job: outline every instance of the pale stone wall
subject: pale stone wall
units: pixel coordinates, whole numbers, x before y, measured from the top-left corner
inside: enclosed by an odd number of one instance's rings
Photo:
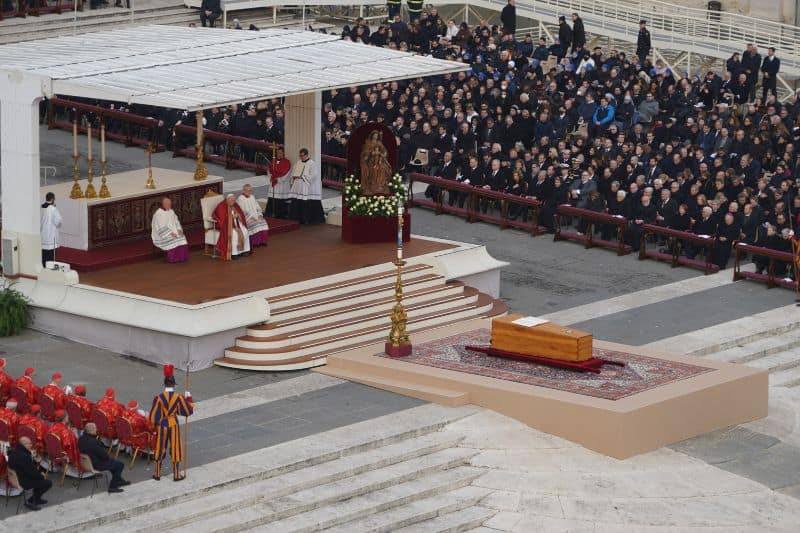
[[[791,24],[795,24],[796,0],[721,0],[723,11],[756,17],[774,21],[783,22]],[[667,2],[692,8],[705,9],[707,6],[707,0],[666,0]]]

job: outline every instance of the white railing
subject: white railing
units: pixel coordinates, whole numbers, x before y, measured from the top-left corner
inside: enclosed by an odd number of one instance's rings
[[[762,55],[766,55],[766,47],[774,45],[781,60],[782,72],[793,77],[800,77],[800,27],[722,11],[718,12],[689,8],[658,1],[622,0],[517,0],[517,16],[541,20],[551,20],[555,24],[559,15],[569,16],[573,12],[579,13],[585,22],[587,32],[609,36],[635,42],[641,18],[647,20],[654,46],[688,51],[726,59],[735,51],[743,51],[746,43],[753,43],[760,47]],[[462,0],[448,3],[485,7],[500,11],[507,0]]]

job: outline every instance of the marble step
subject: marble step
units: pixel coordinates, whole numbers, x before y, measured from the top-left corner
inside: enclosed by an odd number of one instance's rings
[[[330,330],[326,336],[285,346],[280,346],[258,338],[239,337],[236,341],[236,345],[226,350],[225,355],[243,359],[260,360],[276,360],[307,355],[326,348],[336,350],[354,343],[380,339],[386,335],[391,327],[389,317],[387,314],[380,323],[353,328],[342,328],[342,331]],[[407,328],[424,327],[447,321],[477,316],[491,309],[495,300],[486,294],[479,294],[475,301],[436,311],[426,312],[418,316],[408,317]]]
[[[706,344],[699,348],[687,352],[685,355],[704,356],[751,343],[757,340],[779,336],[800,328],[800,321],[794,321],[786,322],[786,318],[784,313],[777,314],[777,310],[755,315],[763,319],[755,324],[747,324],[751,317],[740,319],[710,327],[700,331],[709,335],[714,339],[727,339],[720,342]],[[740,324],[746,333],[738,333]],[[762,315],[770,315],[767,317]]]
[[[275,309],[271,300],[267,299],[270,305],[270,320],[285,320],[295,318],[300,318],[325,312],[332,312],[355,305],[362,304],[375,300],[395,296],[395,281],[383,283],[379,285],[362,287],[358,286],[348,287],[350,291],[318,299],[311,297],[297,305]],[[440,287],[446,282],[443,276],[429,273],[414,273],[403,281],[404,291],[415,291]]]
[[[256,358],[257,350],[233,349],[226,350],[225,356],[214,361],[215,365],[231,368],[262,371],[286,371],[313,368],[327,364],[327,356],[339,352],[370,345],[375,345],[376,352],[382,350],[380,342],[386,336],[388,329],[380,335],[375,335],[371,338],[343,345],[334,349],[324,346],[307,355],[299,356],[293,356],[289,354],[271,359],[270,358]],[[411,333],[442,327],[461,322],[465,318],[454,318],[446,321],[434,321],[429,324],[411,323],[407,329]],[[508,311],[507,305],[496,299],[489,310],[467,318],[490,318],[505,315]],[[249,352],[247,359],[240,358],[236,355],[242,352]]]
[[[341,279],[320,285],[316,285],[300,290],[277,294],[268,298],[272,308],[276,310],[300,304],[309,300],[317,300],[353,291],[355,289],[362,289],[382,285],[388,282],[394,282],[396,275],[396,269],[386,268],[374,273],[350,277],[347,272],[340,275]],[[404,278],[424,273],[429,274],[435,273],[432,266],[424,264],[411,264],[403,267],[402,274]]]
[[[779,352],[757,359],[744,363],[748,366],[769,370],[770,373],[795,368],[800,366],[800,350],[795,348]]]
[[[791,388],[800,386],[800,366],[787,369],[771,372],[769,376],[769,382],[770,386],[779,387],[786,387]]]
[[[750,362],[772,354],[796,347],[800,347],[800,330],[796,330],[761,338],[706,355],[707,358],[718,361],[742,363],[746,364]],[[798,351],[798,358],[800,358],[800,351]]]
[[[263,533],[294,533],[319,531],[339,526],[418,501],[467,487],[482,474],[483,470],[465,466],[448,470],[395,485],[357,497],[351,498],[307,512],[256,527],[252,526],[253,530]],[[486,496],[487,490],[468,487],[472,500],[476,502]],[[242,530],[233,528],[212,531],[216,533],[232,533]],[[343,529],[354,533],[360,530],[347,526]],[[467,499],[455,497],[456,500]]]
[[[341,319],[331,318],[327,322],[303,329],[287,332],[280,329],[268,331],[247,329],[247,336],[240,337],[237,341],[237,346],[249,346],[240,341],[252,343],[249,347],[268,348],[285,348],[303,342],[307,342],[328,337],[334,334],[339,335],[374,326],[386,325],[390,323],[389,316],[394,303],[383,308],[372,309],[365,313]],[[459,294],[418,302],[405,302],[404,306],[408,318],[410,319],[434,313],[438,313],[464,306],[474,304],[478,301],[479,293],[476,289],[466,288]]]
[[[312,312],[286,319],[276,319],[273,315],[268,323],[255,326],[248,328],[248,334],[256,336],[267,336],[276,330],[283,332],[289,332],[326,323],[333,319],[339,320],[377,309],[391,309],[395,301],[394,294],[389,295],[356,304],[348,301],[342,302],[342,306],[323,312]],[[461,294],[465,289],[461,282],[453,281],[447,283],[414,290],[404,290],[403,302],[412,303]]]
[[[476,487],[466,487],[454,491],[435,496],[340,526],[325,531],[332,533],[348,533],[357,531],[364,533],[457,533],[478,527],[495,515],[497,511],[476,505],[493,491]]]
[[[451,453],[461,441],[461,437],[447,433],[435,432],[403,440],[399,442],[339,458],[308,468],[293,471],[210,494],[199,494],[195,497],[170,507],[170,512],[165,515],[160,512],[143,514],[91,530],[98,533],[109,533],[122,530],[133,533],[151,533],[189,526],[200,520],[209,520],[228,513],[237,513],[252,506],[342,480],[352,480],[356,476],[402,464],[412,464],[418,467],[419,463],[412,462],[426,458],[427,464],[449,462],[453,465],[462,464],[471,454]]]

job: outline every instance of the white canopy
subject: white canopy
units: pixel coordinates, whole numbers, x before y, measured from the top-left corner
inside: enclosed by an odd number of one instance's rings
[[[463,71],[470,65],[344,41],[335,36],[298,30],[274,29],[251,31],[152,25],[9,44],[0,46],[0,71],[21,71],[43,77],[46,97],[54,94],[102,99],[190,110],[194,110],[328,89]]]

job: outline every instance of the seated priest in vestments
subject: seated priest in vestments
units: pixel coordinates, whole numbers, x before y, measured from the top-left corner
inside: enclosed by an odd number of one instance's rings
[[[292,169],[290,160],[285,157],[283,148],[276,149],[276,155],[269,164],[269,175],[267,195],[268,205],[266,212],[273,217],[284,219],[289,218],[289,199],[292,181],[291,171]]]
[[[189,249],[187,240],[184,234],[179,220],[176,214],[172,209],[171,199],[165,196],[162,200],[162,205],[153,215],[151,226],[151,235],[154,246],[155,246],[166,252],[168,262],[172,263],[183,262],[187,261],[189,257]]]
[[[290,196],[291,200],[290,217],[302,224],[317,224],[325,222],[325,217],[321,202],[322,188],[320,170],[318,166],[310,157],[307,148],[301,148],[299,152],[299,159],[292,168],[292,178]]]
[[[213,214],[219,233],[219,237],[216,246],[222,259],[228,260],[249,254],[250,250],[250,245],[245,214],[236,202],[235,194],[228,194],[225,200],[218,205]]]
[[[258,202],[252,193],[252,185],[246,184],[243,188],[242,194],[237,198],[237,203],[244,213],[246,220],[246,224],[249,237],[250,247],[266,246],[269,235],[269,227],[264,217]]]

